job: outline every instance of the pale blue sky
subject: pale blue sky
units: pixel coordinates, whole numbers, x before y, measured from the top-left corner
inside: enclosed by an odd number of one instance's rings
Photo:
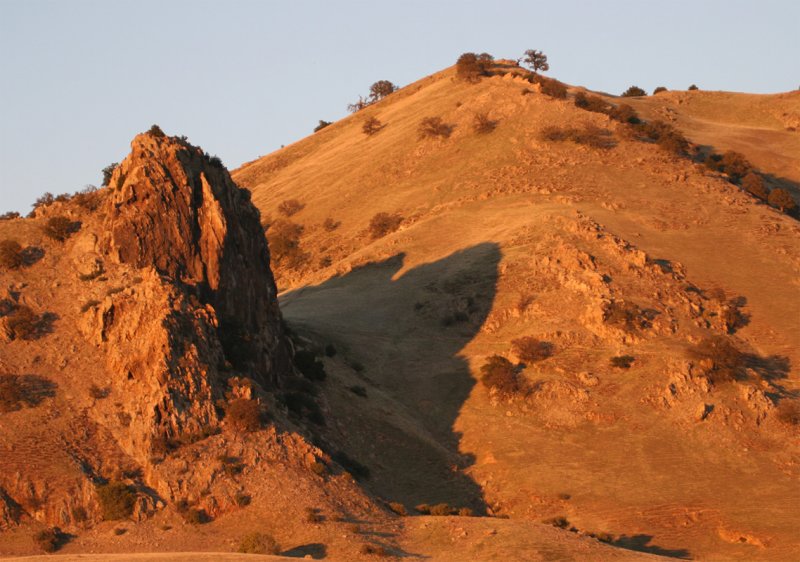
[[[650,91],[659,84],[680,90],[695,82],[702,88],[766,93],[800,88],[800,0],[604,0],[600,1],[554,0],[397,0],[393,2],[346,0],[225,1],[189,0],[0,0],[0,210],[29,211],[31,202],[44,192],[70,192],[101,181],[100,168],[127,155],[130,138],[157,122],[168,134],[186,134],[193,143],[220,157],[230,169],[308,135],[320,119],[335,120],[346,115],[346,106],[381,78],[404,85],[454,63],[464,51],[488,52],[497,57],[517,58],[527,48],[543,49],[551,63],[550,77],[617,94],[633,83]]]

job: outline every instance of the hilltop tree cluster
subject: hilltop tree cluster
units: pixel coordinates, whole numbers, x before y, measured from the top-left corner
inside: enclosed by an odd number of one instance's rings
[[[359,96],[359,99],[354,103],[348,105],[348,112],[355,113],[383,99],[396,91],[398,87],[390,81],[386,80],[379,80],[371,85],[369,93],[367,97]],[[322,120],[319,124],[323,124]]]

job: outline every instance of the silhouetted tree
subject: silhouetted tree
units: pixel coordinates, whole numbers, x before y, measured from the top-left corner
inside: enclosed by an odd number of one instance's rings
[[[380,120],[373,116],[371,116],[363,123],[362,130],[366,135],[370,136],[374,134],[380,130],[383,126]]]
[[[768,200],[770,205],[779,209],[783,212],[792,213],[797,210],[798,206],[791,194],[785,188],[776,188],[769,193]]]
[[[767,200],[769,193],[760,175],[751,171],[742,178],[741,186],[749,193],[762,200]]]
[[[379,80],[371,85],[369,99],[371,103],[378,101],[389,95],[398,89],[393,83],[387,80]]]
[[[115,162],[115,163],[110,164],[104,168],[103,168],[102,172],[103,176],[102,185],[104,187],[108,186],[114,171],[118,166],[119,164]]]
[[[323,120],[319,120],[319,124],[313,129],[314,134],[315,133],[332,124],[332,122],[325,121]]]
[[[698,86],[694,84],[693,84],[688,87],[689,92],[690,91],[694,91],[699,90]]]
[[[654,95],[659,93],[668,91],[668,89],[667,88],[663,86],[659,86],[654,89],[653,94]]]
[[[468,82],[475,82],[479,81],[481,76],[486,75],[492,59],[490,54],[477,55],[471,52],[461,54],[456,63],[456,72],[458,77]]]
[[[622,97],[635,97],[646,96],[647,94],[643,89],[634,85],[629,87],[626,91],[622,93]]]
[[[520,61],[531,68],[532,72],[537,73],[541,71],[545,72],[549,70],[549,66],[546,55],[541,51],[529,49],[525,51],[524,56]]]
[[[23,264],[22,246],[17,241],[11,240],[0,241],[0,267],[8,269],[17,269]]]

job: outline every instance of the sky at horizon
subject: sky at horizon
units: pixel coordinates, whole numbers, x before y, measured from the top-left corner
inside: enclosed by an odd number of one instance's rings
[[[367,94],[371,83],[384,78],[402,86],[453,64],[463,51],[488,52],[499,58],[519,58],[526,49],[541,49],[549,56],[550,75],[567,83],[616,94],[634,83],[650,92],[657,86],[683,90],[694,82],[702,89],[772,93],[800,88],[800,3],[795,0],[652,0],[554,1],[397,0],[391,3],[372,0],[217,1],[203,0],[0,0],[0,211],[29,212],[31,203],[44,192],[69,193],[101,182],[101,168],[128,155],[130,138],[157,123],[169,135],[185,135],[232,169],[309,135],[320,119],[331,121],[347,116],[346,105]]]

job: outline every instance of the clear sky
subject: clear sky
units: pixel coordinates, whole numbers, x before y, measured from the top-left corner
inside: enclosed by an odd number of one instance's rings
[[[29,211],[32,201],[44,192],[71,192],[101,181],[101,168],[126,156],[131,138],[157,122],[167,134],[183,134],[210,153],[219,155],[230,169],[309,135],[319,119],[335,120],[347,115],[346,107],[378,80],[387,79],[401,86],[453,64],[462,51],[490,52],[497,58],[518,58],[526,48],[542,49],[549,57],[552,76],[566,82],[618,94],[633,83],[650,91],[659,85],[682,90],[694,82],[702,89],[771,93],[800,88],[800,0],[481,0],[288,0],[278,1],[216,0],[0,0],[0,210]]]

